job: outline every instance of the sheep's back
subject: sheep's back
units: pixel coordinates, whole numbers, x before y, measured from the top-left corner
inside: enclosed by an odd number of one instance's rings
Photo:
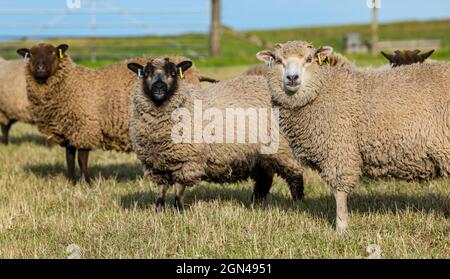
[[[450,159],[450,96],[450,63],[443,64],[419,64],[400,67],[379,73],[369,74],[362,85],[365,89],[362,98],[362,113],[358,129],[361,141],[360,145],[366,167],[365,172],[370,176],[391,175],[407,178],[427,178],[436,174],[440,167],[442,172],[450,172],[450,167],[439,163],[440,158]]]
[[[207,106],[209,106],[221,109],[232,108],[270,108],[270,98],[266,78],[259,76],[238,76],[238,77],[211,85],[203,89],[196,97],[205,102]]]
[[[238,124],[239,120],[235,117],[234,124],[234,135],[241,133],[246,134],[245,143],[229,143],[226,139],[226,133],[230,127],[227,127],[227,110],[233,110],[238,113],[245,113],[254,110],[257,117],[260,117],[263,109],[267,114],[265,116],[270,117],[272,114],[268,88],[266,78],[259,76],[241,76],[212,85],[203,90],[198,97],[203,101],[204,110],[213,108],[222,112],[224,129],[222,139],[226,142],[222,144],[218,143],[211,144],[206,147],[211,151],[208,153],[209,177],[214,177],[216,180],[223,176],[224,181],[229,181],[232,177],[241,178],[248,176],[249,172],[254,166],[258,159],[259,149],[261,145],[259,137],[256,142],[250,142],[247,136],[250,132],[249,125],[257,125],[254,123],[251,124],[245,121],[244,130]],[[208,125],[209,121],[204,121],[204,127]],[[268,125],[270,125],[270,119],[268,119]],[[227,173],[231,174],[226,177]]]

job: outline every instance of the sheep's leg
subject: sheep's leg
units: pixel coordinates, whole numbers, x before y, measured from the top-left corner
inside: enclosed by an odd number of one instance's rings
[[[304,188],[303,175],[304,169],[297,161],[294,157],[290,148],[286,140],[281,137],[278,151],[269,158],[271,160],[270,164],[277,174],[281,176],[287,183],[290,189],[291,195],[294,200],[301,200],[304,195]]]
[[[336,173],[331,172],[332,176],[327,178],[326,174],[330,174],[330,172],[321,172],[322,176],[329,184],[334,190],[334,194],[336,202],[336,231],[340,234],[344,234],[347,232],[349,225],[349,220],[347,202],[347,197],[349,192],[353,189],[356,184],[359,177],[359,173],[350,173],[350,168],[347,174],[341,173],[336,177],[332,178]],[[328,166],[327,170],[331,169]],[[338,172],[343,170],[338,170]]]
[[[158,212],[163,210],[165,205],[165,197],[168,189],[168,185],[164,184],[161,184],[157,187],[159,187],[159,191],[158,196],[156,202],[156,211]]]
[[[303,198],[304,194],[303,167],[302,169],[297,162],[293,160],[287,160],[278,168],[277,173],[285,180],[289,187],[291,195],[294,200],[300,200]]]
[[[184,209],[184,199],[186,186],[177,183],[174,186],[176,194],[174,202],[174,205],[177,211],[181,213]]]
[[[264,200],[267,196],[271,188],[273,180],[274,172],[270,169],[257,166],[253,171],[251,178],[255,181],[254,189],[252,197],[252,202]]]
[[[337,135],[332,137],[337,140],[334,144],[328,143],[328,147],[332,148],[327,151],[327,159],[318,166],[321,170],[320,175],[334,191],[336,203],[336,231],[341,234],[346,233],[349,227],[349,220],[347,204],[347,196],[358,183],[362,173],[361,167],[363,164],[360,151],[355,140],[356,136],[350,136],[346,135],[342,136]]]
[[[9,141],[9,132],[11,127],[15,122],[16,121],[12,120],[7,123],[8,124],[2,125],[1,124],[2,136],[2,140],[3,144],[8,145]]]
[[[3,125],[2,123],[1,127],[2,133],[2,143],[6,145],[8,145],[8,135],[9,129],[8,131],[7,125]]]
[[[342,234],[347,232],[349,219],[348,215],[347,200],[347,193],[342,191],[337,190],[335,193],[336,205],[336,228],[338,232]]]
[[[84,183],[90,184],[91,181],[88,172],[88,162],[90,149],[79,149],[78,152],[78,161],[79,167],[81,171],[81,182]]]
[[[75,162],[76,152],[76,148],[72,146],[67,146],[66,149],[66,154],[67,172],[67,176],[69,180],[73,183],[76,183],[75,174]]]

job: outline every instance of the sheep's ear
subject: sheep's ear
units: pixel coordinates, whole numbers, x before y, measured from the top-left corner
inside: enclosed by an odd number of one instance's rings
[[[261,51],[256,54],[256,58],[261,61],[267,63],[269,62],[270,58],[274,59],[275,57],[275,55],[269,50],[265,50]]]
[[[60,58],[62,58],[61,56],[64,55],[67,50],[68,50],[69,46],[66,44],[59,44],[61,45],[57,46],[58,53],[60,56]]]
[[[144,66],[141,65],[137,63],[130,63],[127,65],[128,69],[129,69],[135,73],[139,75],[142,73],[143,73]]]
[[[184,72],[190,68],[192,67],[193,63],[190,61],[186,60],[181,62],[176,65],[177,69],[181,69]]]
[[[386,53],[382,51],[381,50],[381,54],[390,62],[393,63],[394,61],[394,55]]]
[[[22,49],[18,49],[17,52],[17,53],[23,57],[24,58],[29,54],[30,50],[27,48],[20,48]]]
[[[315,58],[316,57],[321,59],[321,61],[325,61],[326,58],[332,54],[333,50],[333,48],[329,46],[323,46],[316,50]]]
[[[420,54],[421,59],[423,59],[422,61],[426,60],[428,58],[433,54],[435,50],[433,50],[435,49],[431,50],[425,53]]]

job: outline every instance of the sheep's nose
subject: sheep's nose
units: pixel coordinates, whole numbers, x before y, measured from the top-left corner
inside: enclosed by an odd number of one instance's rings
[[[37,71],[41,72],[44,71],[45,71],[45,69],[44,64],[38,64],[37,67]]]
[[[296,74],[292,75],[287,75],[287,79],[291,82],[294,82],[298,80],[299,76]]]
[[[162,82],[156,82],[155,84],[155,88],[158,89],[163,89],[164,85],[164,83]]]

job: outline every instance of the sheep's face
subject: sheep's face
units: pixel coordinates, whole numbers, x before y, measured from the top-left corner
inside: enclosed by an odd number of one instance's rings
[[[136,63],[129,63],[128,68],[137,74],[139,78],[143,77],[142,82],[144,92],[158,107],[172,96],[178,88],[179,80],[183,78],[184,72],[192,66],[192,61],[186,61],[176,64],[170,61],[169,58],[156,58],[148,63],[145,67]]]
[[[313,48],[313,46],[307,43],[298,41],[289,42],[284,45],[280,44],[277,44],[274,51],[262,51],[257,54],[258,59],[267,63],[277,71],[281,76],[284,92],[290,95],[297,93],[310,76],[310,69],[319,64],[315,61],[324,61],[332,52],[332,47],[323,47],[317,50]]]
[[[17,50],[17,53],[26,59],[29,59],[28,67],[36,80],[41,83],[45,82],[45,81],[57,71],[59,63],[63,58],[68,48],[68,44],[62,44],[56,47],[50,44],[41,43],[36,45],[29,49],[24,48]]]
[[[419,54],[421,51],[417,49],[413,51],[409,50],[402,50],[404,51],[397,50],[392,54],[384,53],[386,52],[381,51],[381,54],[387,59],[388,59],[392,67],[397,67],[403,65],[408,65],[416,63],[422,63],[429,57],[430,57],[434,50],[429,51],[425,53]]]

